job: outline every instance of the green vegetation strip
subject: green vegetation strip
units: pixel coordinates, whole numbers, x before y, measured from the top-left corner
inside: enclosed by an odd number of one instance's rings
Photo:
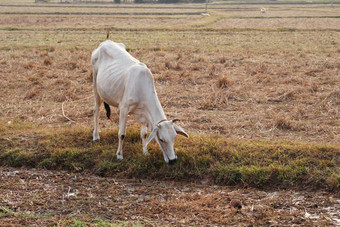
[[[192,135],[190,139],[177,138],[175,145],[179,161],[173,166],[166,165],[157,143],[153,142],[149,145],[150,156],[143,156],[139,130],[134,128],[128,130],[124,146],[124,159],[121,163],[116,161],[115,152],[117,145],[117,131],[102,131],[100,143],[92,144],[92,133],[91,129],[73,127],[59,130],[43,129],[27,125],[19,121],[10,124],[0,123],[0,165],[15,167],[35,167],[56,170],[64,170],[82,172],[89,172],[104,176],[129,177],[196,181],[202,179],[210,179],[212,183],[230,185],[277,188],[285,188],[324,189],[332,191],[340,191],[340,146],[332,145],[287,141],[254,140],[250,141],[244,141],[228,139],[224,137],[215,135],[210,136]]]

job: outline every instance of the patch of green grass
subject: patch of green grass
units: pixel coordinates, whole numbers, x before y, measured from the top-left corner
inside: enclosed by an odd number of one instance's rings
[[[35,157],[34,152],[28,151],[24,151],[17,148],[18,149],[9,150],[3,153],[0,153],[0,159],[1,160],[8,165],[14,167],[21,167],[25,165],[26,166],[34,167],[36,163],[35,162]],[[0,162],[1,163],[2,163],[1,161]]]
[[[27,133],[32,133],[31,140],[40,140],[27,143],[13,142],[6,140],[2,140],[11,145],[4,146],[0,153],[0,161],[1,165],[17,167],[26,166],[79,172],[84,171],[104,176],[117,176],[159,179],[186,180],[197,180],[209,177],[217,184],[262,187],[301,187],[322,188],[337,191],[340,187],[340,148],[335,145],[331,145],[286,141],[254,140],[246,141],[237,141],[218,136],[211,136],[193,135],[188,139],[179,137],[176,141],[175,147],[177,152],[178,160],[175,166],[170,166],[165,163],[159,147],[155,142],[149,144],[149,156],[143,156],[141,141],[138,128],[129,128],[124,143],[124,160],[118,163],[115,154],[117,147],[117,131],[108,130],[101,133],[101,143],[92,144],[91,130],[82,128],[70,128],[52,132],[48,130],[38,132],[32,129]],[[20,130],[13,128],[11,132],[11,138],[20,138]]]
[[[3,206],[1,206],[0,209],[0,217],[4,215],[11,214],[15,212],[11,209],[7,207]]]
[[[105,227],[114,227],[125,226],[129,226],[138,227],[145,226],[145,225],[138,223],[131,223],[122,221],[116,222],[112,222],[103,220],[99,218],[95,218],[93,222],[96,226]]]
[[[86,223],[75,218],[72,220],[73,222],[74,223],[69,226],[73,227],[85,227],[86,225]]]
[[[328,177],[326,179],[326,184],[330,186],[332,189],[337,190],[340,188],[340,174],[334,173],[333,173]]]
[[[25,30],[25,29],[17,27],[2,27],[1,30],[8,31],[16,31]]]
[[[103,227],[111,227],[112,225],[113,224],[108,221],[105,221],[99,218],[95,218],[93,222],[98,226]]]
[[[4,130],[24,130],[37,128],[37,125],[35,125],[29,122],[25,122],[21,120],[23,119],[18,118],[14,118],[12,121],[8,121],[7,124],[3,123],[0,127],[1,128]]]

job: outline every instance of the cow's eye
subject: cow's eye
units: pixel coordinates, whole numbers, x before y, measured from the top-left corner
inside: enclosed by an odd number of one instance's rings
[[[164,140],[160,138],[159,138],[160,142],[162,142],[163,144]]]

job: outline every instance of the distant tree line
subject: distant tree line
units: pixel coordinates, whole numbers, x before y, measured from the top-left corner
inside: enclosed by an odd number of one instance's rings
[[[205,0],[35,0],[36,3],[43,2],[51,2],[70,3],[92,3],[103,4],[112,3],[117,4],[130,2],[128,3],[165,3],[163,4],[170,3],[188,2],[195,3],[201,3],[207,1]]]
[[[134,0],[134,3],[165,3],[163,4],[170,3],[174,3],[187,2],[189,2],[188,1],[185,0]],[[201,3],[207,1],[205,0],[188,0],[192,3]],[[121,0],[117,0],[119,1]]]

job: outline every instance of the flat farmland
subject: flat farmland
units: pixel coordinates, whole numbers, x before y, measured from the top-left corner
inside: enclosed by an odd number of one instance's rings
[[[337,0],[332,8],[330,4],[298,4],[294,1],[280,4],[269,2],[250,4],[215,2],[208,6],[209,17],[200,15],[205,11],[205,4],[120,4],[36,4],[32,1],[3,1],[0,7],[0,151],[1,179],[9,183],[0,188],[0,223],[23,225],[79,225],[110,226],[225,225],[253,224],[263,225],[339,225],[339,220],[336,216],[339,210],[340,164],[340,8]],[[153,74],[157,93],[168,119],[181,118],[180,125],[192,136],[188,141],[178,137],[175,146],[178,152],[179,164],[172,169],[163,163],[157,144],[150,144],[151,157],[142,156],[137,123],[129,117],[125,160],[121,163],[114,162],[114,155],[117,145],[118,109],[112,108],[113,123],[106,119],[104,108],[100,111],[100,123],[103,141],[98,145],[92,145],[93,112],[92,75],[90,60],[91,53],[107,36],[108,30],[112,41],[124,43],[130,53],[149,67]],[[233,198],[242,199],[243,207],[240,213],[229,204]],[[50,203],[36,194],[37,190],[50,191]],[[100,188],[87,187],[87,177],[97,182]],[[102,188],[107,188],[121,195],[112,199]],[[8,166],[46,169],[66,172],[30,169],[16,170]],[[137,212],[145,201],[150,209]],[[50,189],[55,184],[66,186],[55,190]],[[26,198],[34,198],[31,206]],[[260,12],[261,8],[267,8],[265,13]],[[152,183],[151,178],[161,182]],[[265,190],[247,189],[257,187]],[[187,211],[189,216],[180,216]],[[307,190],[313,190],[310,197]],[[169,212],[168,217],[161,212]]]
[[[209,18],[198,15],[162,16],[151,15],[147,16],[134,15],[130,16],[76,15],[3,15],[0,20],[1,32],[1,61],[4,87],[1,99],[1,116],[6,122],[16,117],[53,127],[62,127],[65,122],[60,106],[64,104],[66,114],[77,123],[92,128],[92,89],[90,57],[91,51],[106,39],[106,30],[110,30],[110,39],[124,43],[133,56],[146,63],[154,75],[158,94],[169,118],[180,117],[185,128],[195,133],[216,133],[235,138],[287,139],[336,143],[340,140],[339,111],[339,64],[340,53],[339,18],[333,16],[339,13],[339,8],[322,5],[317,9],[314,5],[305,9],[319,14],[322,18],[306,18],[286,16],[277,9],[261,14],[258,6],[243,6],[247,9],[251,7],[258,18],[234,18],[243,13],[239,10],[226,13],[223,8],[211,10]],[[167,11],[168,6],[164,8],[151,6],[137,9],[146,12],[151,9]],[[112,127],[105,119],[105,113],[101,115],[103,127]],[[126,8],[118,8],[121,13],[133,9],[131,4]],[[305,8],[298,6],[295,16]],[[6,100],[9,94],[16,94],[11,100]],[[295,9],[287,8],[287,16]],[[183,13],[183,8],[173,8]],[[274,18],[267,17],[270,13]]]

